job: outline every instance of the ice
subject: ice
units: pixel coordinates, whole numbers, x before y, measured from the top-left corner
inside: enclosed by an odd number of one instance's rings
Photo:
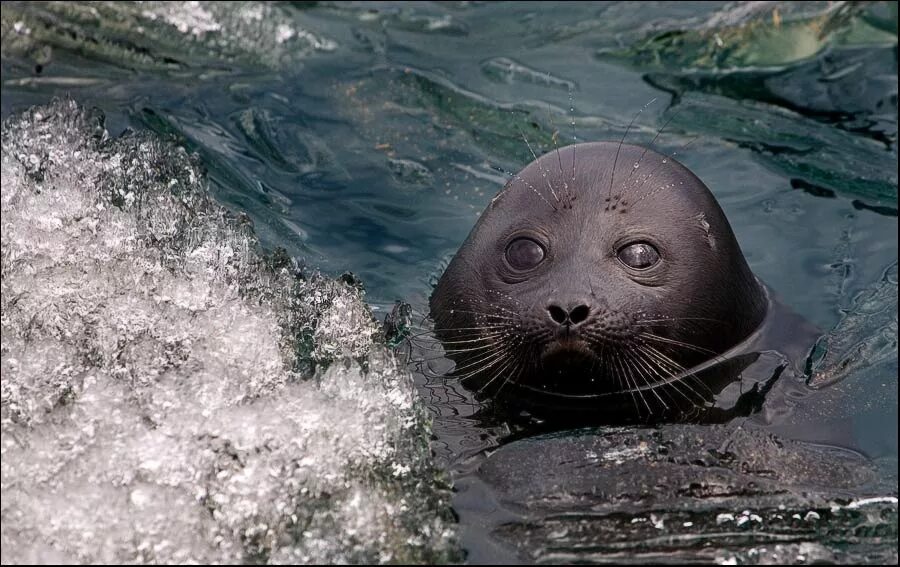
[[[303,275],[287,257],[263,254],[247,220],[226,211],[210,199],[198,159],[151,136],[131,133],[111,140],[102,126],[102,116],[70,101],[55,101],[4,121],[2,129],[2,534],[2,563],[114,562],[211,563],[437,562],[458,559],[447,482],[434,467],[428,443],[430,426],[408,373],[383,346],[380,332],[357,287],[313,275]]]

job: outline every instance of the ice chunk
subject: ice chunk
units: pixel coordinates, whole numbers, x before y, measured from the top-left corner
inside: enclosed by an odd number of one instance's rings
[[[430,459],[428,421],[407,371],[381,343],[380,332],[356,287],[314,275],[302,275],[285,256],[263,254],[247,221],[224,210],[209,198],[200,164],[187,152],[140,133],[109,140],[99,115],[68,101],[58,101],[4,121],[2,132],[2,444],[2,563],[49,562],[294,562],[437,562],[458,559],[447,484]]]

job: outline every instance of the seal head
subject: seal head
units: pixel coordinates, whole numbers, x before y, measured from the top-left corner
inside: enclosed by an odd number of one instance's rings
[[[572,145],[543,155],[514,176],[489,205],[439,281],[429,302],[437,336],[456,365],[455,374],[478,390],[515,399],[530,394],[587,399],[619,393],[644,394],[656,385],[670,383],[740,343],[758,328],[767,311],[766,291],[750,270],[722,210],[707,187],[691,171],[671,158],[639,146],[603,142]],[[697,376],[681,386],[699,390]]]

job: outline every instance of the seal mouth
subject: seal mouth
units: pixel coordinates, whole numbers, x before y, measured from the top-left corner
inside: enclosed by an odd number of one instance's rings
[[[544,362],[550,362],[559,359],[563,360],[585,358],[594,359],[595,357],[588,343],[573,333],[562,330],[555,339],[549,342],[544,348],[541,357]]]
[[[529,386],[542,391],[573,395],[583,395],[591,393],[610,392],[617,389],[612,380],[601,374],[602,365],[587,341],[578,337],[574,332],[561,333],[544,347],[540,357],[541,369],[538,380]]]
[[[648,392],[661,389],[691,377],[704,376],[708,373],[725,366],[730,362],[741,358],[749,353],[754,354],[752,347],[759,339],[764,327],[760,326],[744,340],[725,352],[706,361],[671,376],[666,379],[628,388],[616,388],[613,384],[615,380],[604,378],[603,382],[609,385],[608,389],[592,388],[582,388],[580,392],[572,388],[558,388],[555,381],[542,384],[530,384],[520,383],[517,387],[547,399],[555,398],[559,402],[588,402],[613,397],[626,399],[624,396],[640,392]],[[561,348],[554,350],[554,356],[568,357],[572,351]],[[559,341],[553,341],[547,348],[554,346]],[[734,377],[729,377],[726,384],[734,381]],[[592,386],[596,386],[599,381],[590,381]],[[577,340],[586,347],[587,343]],[[596,359],[595,355],[591,354],[591,359]]]

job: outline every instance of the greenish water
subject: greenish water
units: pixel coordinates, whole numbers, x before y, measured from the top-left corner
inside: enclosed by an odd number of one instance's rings
[[[325,273],[353,272],[365,284],[368,302],[383,313],[398,299],[423,312],[432,283],[508,175],[533,159],[521,136],[523,131],[540,154],[557,142],[621,139],[639,109],[626,140],[672,152],[710,187],[725,211],[752,268],[786,304],[827,333],[822,364],[842,365],[819,426],[843,430],[843,446],[874,459],[896,498],[897,416],[897,13],[896,4],[786,3],[391,3],[169,4],[48,4],[3,3],[2,115],[64,95],[105,111],[109,130],[148,129],[172,138],[201,156],[217,199],[232,210],[248,213],[266,246],[284,248]],[[665,549],[714,551],[670,558],[762,560],[750,552],[767,542],[831,541],[828,534],[813,530],[798,539],[743,540],[715,551],[717,539],[697,540],[653,528],[619,545],[598,545],[643,523],[607,510],[606,524],[557,525],[561,515],[582,513],[598,503],[565,499],[566,487],[537,496],[497,487],[514,475],[501,465],[479,469],[472,457],[503,442],[502,427],[484,428],[466,395],[424,376],[420,388],[436,417],[438,460],[457,475],[464,539],[473,560],[663,560]],[[714,531],[718,509],[703,521],[673,496],[660,509],[682,509],[668,523]],[[825,560],[896,561],[896,546],[872,554],[809,556]],[[881,537],[896,537],[896,502],[885,511]],[[543,497],[561,501],[549,513],[534,503]],[[796,563],[803,552],[791,548],[778,558]],[[486,495],[481,511],[464,492]],[[666,535],[667,543],[636,545]],[[518,442],[505,444],[504,452],[520,451]]]

